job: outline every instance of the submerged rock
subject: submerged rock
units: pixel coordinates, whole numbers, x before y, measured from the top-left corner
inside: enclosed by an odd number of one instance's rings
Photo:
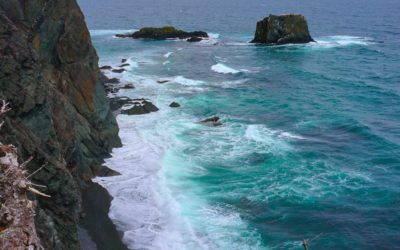
[[[135,101],[130,105],[126,105],[122,107],[121,113],[123,114],[132,115],[136,115],[145,114],[158,111],[159,110],[155,105],[148,101],[144,99],[134,99],[131,101]]]
[[[302,15],[289,14],[287,15],[271,15],[258,22],[257,25],[254,39],[250,42],[253,43],[276,44],[299,43],[306,43],[314,41],[309,33],[307,22]]]
[[[161,84],[169,82],[169,80],[159,80],[156,82]]]
[[[154,27],[147,27],[143,28],[136,32],[129,34],[118,34],[115,36],[123,38],[128,37],[136,39],[148,39],[161,40],[178,38],[179,39],[185,39],[193,37],[200,37],[207,38],[208,36],[209,35],[205,32],[201,31],[187,32],[182,30],[175,29],[177,28],[170,26],[167,26],[158,28]]]
[[[180,104],[176,102],[172,102],[169,106],[169,107],[176,108],[182,106]]]
[[[218,116],[215,116],[208,118],[201,121],[199,122],[205,125],[212,126],[219,126],[223,125],[221,121],[220,123],[220,118]]]

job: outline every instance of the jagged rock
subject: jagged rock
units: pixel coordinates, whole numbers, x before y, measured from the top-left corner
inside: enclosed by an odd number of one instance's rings
[[[120,83],[120,80],[117,78],[112,78],[108,79],[104,82],[112,84],[116,84]]]
[[[103,157],[108,156],[112,147],[121,145],[118,135],[118,127],[105,94],[102,75],[98,66],[98,57],[90,39],[90,33],[86,26],[82,13],[75,0],[51,1],[34,0],[26,1],[13,1],[0,0],[0,98],[8,101],[12,110],[8,113],[0,133],[0,141],[5,144],[14,144],[18,149],[20,160],[35,156],[26,169],[30,174],[42,166],[45,167],[31,178],[33,182],[47,186],[46,192],[52,199],[34,198],[37,203],[36,214],[36,228],[44,249],[79,249],[77,229],[81,200],[80,186],[94,175],[93,170],[103,162]]]
[[[257,24],[255,36],[251,43],[279,44],[296,43],[306,43],[314,41],[309,33],[307,22],[302,15],[289,14],[287,15],[271,15],[260,21]]]
[[[105,90],[107,93],[111,93],[114,94],[118,92],[119,90],[119,88],[111,86],[105,86]]]
[[[148,101],[144,99],[133,99],[134,103],[130,105],[125,105],[127,106],[122,107],[121,113],[123,114],[132,115],[136,115],[145,114],[158,111],[159,110],[155,105]]]
[[[158,81],[156,82],[161,84],[169,82],[169,80],[156,80]]]
[[[143,28],[138,31],[131,34],[118,34],[115,36],[123,38],[128,37],[136,39],[148,39],[161,40],[178,38],[179,39],[185,39],[193,37],[200,37],[207,38],[208,36],[207,32],[200,31],[188,32],[180,30],[177,29],[171,26],[167,26],[159,28],[149,27]]]
[[[119,65],[119,67],[125,67],[131,65],[129,63],[126,63]]]
[[[113,68],[110,66],[106,65],[99,68],[102,70],[110,70]]]
[[[118,97],[114,97],[110,98],[110,106],[112,111],[116,114],[120,113],[115,111],[117,111],[122,108],[122,106],[126,105],[127,104],[132,104],[133,102],[133,100],[127,97],[121,96],[122,97],[116,96]]]
[[[112,72],[117,73],[121,73],[125,71],[126,71],[126,70],[122,68],[123,69],[113,69]]]
[[[203,120],[202,120],[199,122],[205,125],[212,126],[216,127],[214,126],[219,126],[223,125],[221,121],[220,123],[220,118],[217,116],[212,116],[214,117],[207,118]]]
[[[189,37],[191,38],[187,39],[187,42],[199,42],[203,40],[202,38],[198,37]]]
[[[176,102],[172,102],[169,106],[169,107],[176,108],[182,106],[180,104]]]

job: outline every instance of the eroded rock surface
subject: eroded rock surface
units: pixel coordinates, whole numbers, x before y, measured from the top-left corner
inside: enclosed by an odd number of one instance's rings
[[[14,144],[18,149],[19,159],[26,159],[32,155],[33,160],[28,166],[27,171],[32,172],[44,165],[43,169],[32,177],[34,182],[47,186],[47,194],[52,195],[50,199],[37,198],[36,221],[36,228],[43,246],[47,249],[79,249],[76,224],[77,224],[81,201],[80,187],[85,179],[90,179],[103,161],[103,157],[107,156],[112,147],[120,145],[118,134],[118,127],[105,94],[104,86],[99,79],[103,78],[98,67],[98,57],[92,45],[89,32],[85,24],[83,15],[75,0],[34,0],[28,1],[0,0],[0,99],[7,99],[12,109],[7,115],[4,125],[0,132],[0,141],[6,144]]]

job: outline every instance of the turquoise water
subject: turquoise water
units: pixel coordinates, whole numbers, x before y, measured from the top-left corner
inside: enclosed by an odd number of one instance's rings
[[[400,38],[400,3],[396,1],[265,1],[184,1],[93,1],[80,0],[102,64],[119,65],[122,58],[127,58],[131,66],[122,76],[122,82],[133,82],[137,89],[120,91],[119,95],[148,98],[160,108],[159,112],[138,116],[118,116],[124,148],[115,149],[107,164],[123,174],[117,177],[97,179],[114,196],[110,216],[124,233],[124,242],[133,249],[302,249],[301,241],[309,238],[309,249],[400,249],[400,84],[400,53],[398,49]],[[318,43],[269,47],[247,44],[254,32],[255,22],[270,13],[278,13],[300,12],[308,18],[311,34]],[[180,41],[138,41],[114,38],[113,34],[150,25],[170,24],[189,30],[201,29],[211,33],[211,40],[193,44]],[[197,121],[213,115],[220,116],[224,125],[216,128],[200,125]],[[174,100],[183,106],[174,110],[167,106]],[[163,85],[156,83],[161,79],[171,80]]]

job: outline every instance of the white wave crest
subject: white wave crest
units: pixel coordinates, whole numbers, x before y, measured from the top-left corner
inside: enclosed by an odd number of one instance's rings
[[[342,47],[356,45],[366,46],[374,43],[372,38],[367,37],[347,36],[329,36],[325,37],[317,38],[315,43],[310,43],[309,46],[319,48],[329,48]]]
[[[215,72],[222,74],[237,74],[241,72],[242,71],[237,70],[227,66],[227,65],[220,63],[214,64],[216,65],[211,66],[211,70],[213,70]]]
[[[173,81],[180,84],[187,86],[194,86],[203,84],[206,82],[199,80],[195,80],[186,78],[183,76],[178,76],[174,78]]]
[[[168,58],[173,54],[173,52],[169,52],[165,54],[164,53],[163,57]]]

